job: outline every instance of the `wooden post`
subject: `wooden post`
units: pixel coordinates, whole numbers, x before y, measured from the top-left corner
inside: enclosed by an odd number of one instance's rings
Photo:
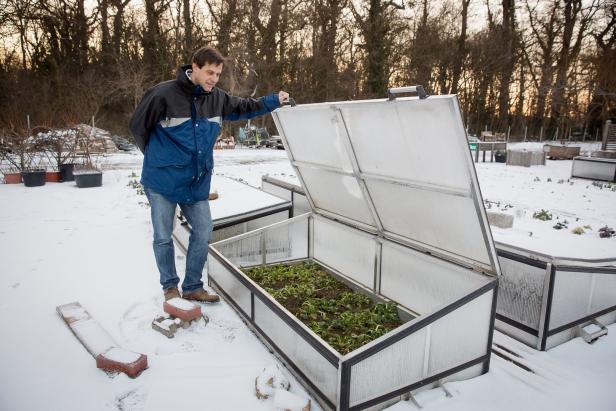
[[[542,140],[543,128],[541,125],[540,131],[539,142],[543,141]]]
[[[583,137],[583,141],[582,139],[583,143],[585,141],[585,137],[587,130],[587,123],[584,124]]]
[[[509,124],[508,128],[506,141],[509,142],[510,135],[510,131],[511,127]]]
[[[527,140],[527,132],[528,128],[526,124],[525,126],[524,137],[524,142],[528,141]]]

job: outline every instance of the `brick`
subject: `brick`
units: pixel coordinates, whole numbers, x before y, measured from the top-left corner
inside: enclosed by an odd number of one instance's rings
[[[189,322],[200,317],[201,315],[201,308],[199,305],[183,299],[177,298],[172,299],[164,302],[163,307],[164,311],[174,317],[179,318],[184,321]]]
[[[97,367],[106,371],[115,372],[121,372],[134,379],[139,374],[148,367],[147,359],[146,355],[128,351],[117,347],[113,347],[96,357],[96,363]]]

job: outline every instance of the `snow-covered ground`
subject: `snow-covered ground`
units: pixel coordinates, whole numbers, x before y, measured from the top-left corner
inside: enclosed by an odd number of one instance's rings
[[[167,339],[151,329],[150,323],[163,304],[151,247],[152,232],[145,198],[127,184],[140,173],[141,155],[117,154],[105,159],[104,185],[100,188],[78,189],[71,183],[49,183],[42,187],[26,188],[22,185],[0,185],[0,307],[4,320],[0,345],[0,410],[275,410],[273,400],[258,400],[254,394],[256,376],[277,361],[224,302],[205,307],[211,323],[179,331],[174,339]],[[495,240],[559,255],[585,258],[616,257],[616,238],[600,239],[597,232],[602,225],[616,227],[616,192],[611,185],[593,185],[591,181],[577,179],[569,180],[571,161],[549,161],[545,167],[512,167],[497,163],[478,163],[477,170],[483,196],[494,208],[515,214],[513,229],[492,229]],[[446,397],[442,389],[424,391],[416,397],[425,410],[536,410],[616,410],[616,397],[612,389],[616,376],[616,326],[610,325],[609,334],[590,346],[578,338],[547,352],[538,352],[496,332],[494,340],[514,349],[534,372],[530,372],[493,355],[490,373],[471,380],[445,384],[454,397]],[[124,348],[148,354],[149,368],[134,381],[123,375],[110,376],[96,369],[94,360],[78,342],[55,311],[56,306],[78,300]],[[216,152],[216,173],[258,187],[263,173],[298,183],[284,151],[240,149]],[[542,208],[553,214],[553,221],[538,221],[531,216]],[[287,373],[293,393],[308,397],[302,387]],[[390,410],[416,409],[412,402],[396,403]],[[555,222],[567,219],[568,229],[554,230]],[[184,256],[176,255],[179,274],[183,274]],[[589,226],[581,236],[570,232],[576,226]]]

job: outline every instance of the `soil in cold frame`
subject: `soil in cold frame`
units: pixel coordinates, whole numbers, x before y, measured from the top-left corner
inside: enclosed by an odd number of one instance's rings
[[[315,263],[287,264],[253,267],[243,271],[286,308],[340,353],[346,354],[383,335],[402,324],[395,304],[374,303],[370,298],[353,290],[326,272]]]

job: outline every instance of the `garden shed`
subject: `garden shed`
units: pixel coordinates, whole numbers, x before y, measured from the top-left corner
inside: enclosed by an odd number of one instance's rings
[[[499,266],[464,129],[456,95],[397,98],[393,89],[389,99],[299,105],[277,109],[273,116],[291,162],[305,192],[312,212],[209,245],[208,278],[212,285],[327,410],[381,409],[416,389],[479,375],[488,371],[496,303]],[[344,355],[335,350],[242,271],[253,266],[313,261],[337,278],[376,301],[396,302],[403,325]]]

